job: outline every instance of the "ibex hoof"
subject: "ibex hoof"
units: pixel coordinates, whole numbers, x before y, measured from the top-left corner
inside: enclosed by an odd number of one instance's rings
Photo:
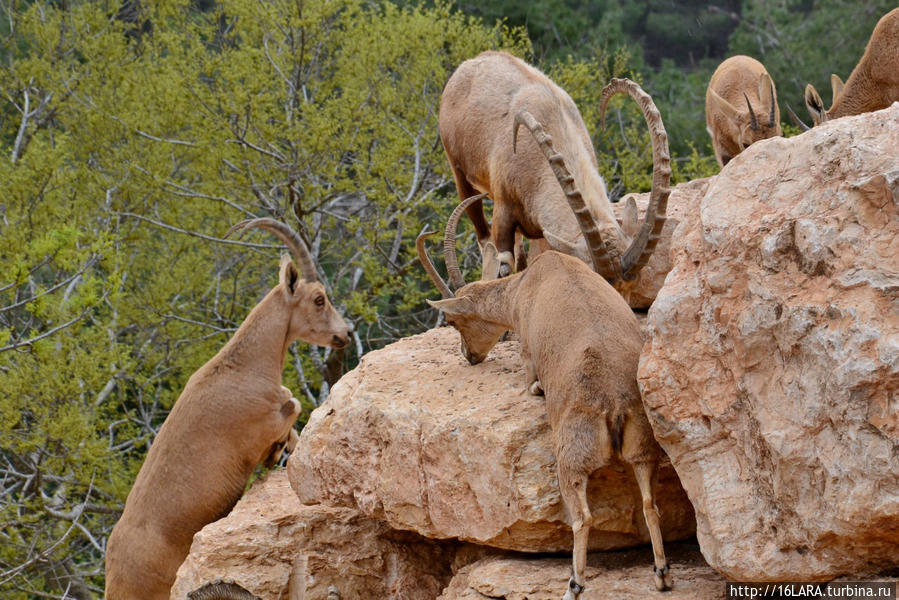
[[[670,567],[667,561],[663,568],[653,567],[654,581],[655,586],[658,591],[669,591],[671,588],[671,579],[669,575]]]
[[[544,390],[539,380],[537,380],[531,384],[528,390],[530,394],[536,396],[540,396],[544,395]]]
[[[572,576],[568,583],[568,588],[562,600],[577,600],[586,588],[582,585],[578,584]]]

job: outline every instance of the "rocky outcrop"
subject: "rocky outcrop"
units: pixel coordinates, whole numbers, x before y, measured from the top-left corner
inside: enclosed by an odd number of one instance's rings
[[[477,554],[460,544],[426,540],[412,534],[393,531],[383,523],[371,520],[353,509],[301,505],[288,483],[286,471],[280,470],[255,483],[228,516],[207,526],[196,535],[188,557],[179,570],[171,595],[172,600],[185,600],[188,593],[211,581],[222,579],[236,584],[263,600],[326,600],[332,585],[343,599],[361,598],[433,600],[449,582],[457,555],[478,558]]]
[[[557,485],[549,429],[542,398],[524,394],[525,375],[520,365],[517,342],[501,342],[481,365],[470,366],[459,352],[459,335],[453,328],[438,328],[370,353],[333,388],[327,404],[313,413],[287,466],[292,485],[303,502],[355,508],[371,518],[383,521],[395,529],[412,531],[429,538],[454,538],[492,547],[529,552],[570,551],[572,540]],[[595,520],[590,545],[593,549],[619,548],[649,542],[639,494],[631,469],[619,465],[597,472],[591,483],[590,498]],[[693,534],[693,512],[668,461],[661,467],[657,495],[665,539],[679,539]]]
[[[665,281],[667,275],[671,268],[670,253],[672,238],[678,225],[699,202],[705,193],[712,179],[706,178],[678,184],[671,189],[667,207],[665,223],[659,235],[659,240],[655,250],[633,284],[622,292],[631,307],[637,309],[646,309],[651,305]],[[612,205],[614,214],[620,220],[626,203],[629,197],[634,197],[637,206],[639,218],[643,220],[650,194],[648,193],[628,194]]]
[[[741,580],[810,580],[899,564],[899,332],[899,103],[886,110],[837,120],[790,139],[773,138],[751,145],[713,179],[697,207],[681,222],[673,237],[672,269],[648,316],[648,340],[641,358],[639,382],[656,436],[670,457],[696,510],[698,538],[707,561],[729,578]]]
[[[704,600],[724,598],[725,579],[705,563],[698,549],[687,544],[668,544],[666,550],[672,569],[674,588],[661,596],[655,590],[651,575],[652,553],[650,548],[589,555],[585,572],[586,589],[580,600],[642,600],[658,597],[668,600]],[[560,558],[489,557],[466,566],[460,570],[438,600],[485,600],[495,598],[507,600],[558,600],[566,589],[571,570],[571,560]]]

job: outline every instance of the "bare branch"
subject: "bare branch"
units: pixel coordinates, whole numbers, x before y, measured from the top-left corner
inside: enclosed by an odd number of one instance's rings
[[[29,298],[8,306],[0,307],[0,313],[19,308],[42,297],[52,293],[73,281],[79,277],[92,266],[96,263],[99,258],[97,255],[92,255],[81,269],[70,277],[39,294],[32,296]],[[41,263],[45,265],[48,260]]]
[[[71,326],[86,317],[93,307],[88,307],[78,316],[63,324],[53,328],[35,337],[22,342],[13,343],[3,347],[0,347],[0,352],[19,348],[32,345],[37,342],[50,336],[62,330]]]
[[[133,218],[150,223],[160,228],[188,235],[209,241],[220,243],[247,247],[259,249],[281,249],[282,246],[244,242],[228,239],[219,238],[180,228],[134,213],[122,211],[116,211],[117,215]]]

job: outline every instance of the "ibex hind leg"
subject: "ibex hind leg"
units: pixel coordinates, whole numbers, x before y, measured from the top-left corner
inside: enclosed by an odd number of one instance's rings
[[[653,484],[657,467],[657,462],[640,462],[632,465],[641,493],[644,517],[650,534],[654,557],[654,565],[653,572],[656,589],[660,591],[666,591],[671,589],[671,578],[667,561],[665,556],[661,531],[659,513],[654,501]]]
[[[572,575],[562,600],[578,600],[585,587],[585,574],[587,547],[592,518],[587,497],[588,475],[581,473],[573,474],[563,473],[563,469],[559,468],[559,475],[560,489],[563,501],[570,515],[573,535],[572,568]]]

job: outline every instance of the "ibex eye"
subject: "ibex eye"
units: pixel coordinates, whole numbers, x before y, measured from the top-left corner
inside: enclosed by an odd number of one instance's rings
[[[322,296],[317,296],[314,301],[315,305],[320,307],[324,306],[325,302],[325,298]]]

